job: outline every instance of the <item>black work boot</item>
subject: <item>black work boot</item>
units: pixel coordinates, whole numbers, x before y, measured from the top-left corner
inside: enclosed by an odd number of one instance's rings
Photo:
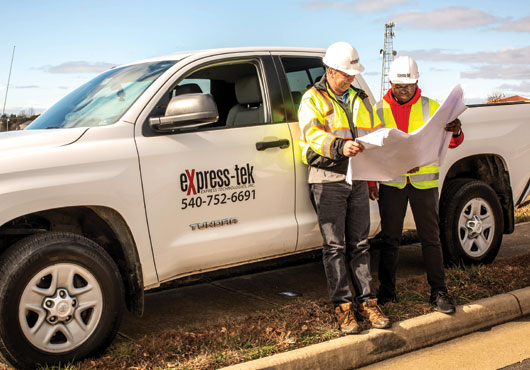
[[[378,291],[377,294],[377,300],[379,305],[384,305],[387,303],[398,303],[399,301],[396,294],[395,293],[391,294],[385,294],[380,291]]]
[[[451,314],[455,313],[455,307],[452,301],[447,292],[443,291],[432,292],[430,299],[430,304],[436,306],[439,312],[447,314]]]

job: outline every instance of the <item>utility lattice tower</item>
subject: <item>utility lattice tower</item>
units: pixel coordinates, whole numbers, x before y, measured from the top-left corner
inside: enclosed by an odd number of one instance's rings
[[[394,56],[397,54],[395,50],[393,50],[393,38],[395,35],[392,28],[396,25],[392,22],[390,22],[385,24],[384,43],[384,49],[380,49],[380,54],[383,56],[382,69],[381,86],[380,99],[382,99],[387,90],[390,88],[389,77],[389,71],[390,65],[394,59]]]

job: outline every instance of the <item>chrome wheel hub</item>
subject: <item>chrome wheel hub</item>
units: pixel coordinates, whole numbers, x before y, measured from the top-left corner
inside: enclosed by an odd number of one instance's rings
[[[469,234],[470,238],[475,238],[479,236],[482,231],[483,227],[481,219],[475,215],[471,219],[466,222],[466,225],[469,231]]]
[[[69,293],[66,289],[58,289],[55,295],[51,297],[45,298],[44,303],[44,307],[47,311],[47,321],[52,324],[59,322],[63,322],[71,320],[75,310],[77,304],[77,300],[75,297],[71,297]]]

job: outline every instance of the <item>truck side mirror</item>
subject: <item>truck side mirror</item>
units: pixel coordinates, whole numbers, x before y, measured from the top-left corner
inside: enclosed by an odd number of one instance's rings
[[[195,93],[191,93],[173,97],[170,101],[166,110],[165,116],[161,117],[153,117],[149,119],[149,124],[152,129],[159,132],[165,132],[184,127],[197,127],[211,123],[217,122],[219,116],[217,106],[213,98],[210,94]]]

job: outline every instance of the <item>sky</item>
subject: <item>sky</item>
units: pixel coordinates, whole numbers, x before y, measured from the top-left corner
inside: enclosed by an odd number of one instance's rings
[[[336,41],[346,41],[355,46],[366,69],[363,75],[376,98],[380,97],[382,61],[380,51],[384,45],[385,22],[395,22],[393,45],[398,55],[409,55],[418,62],[420,74],[419,85],[424,95],[442,102],[456,84],[463,85],[466,103],[484,103],[489,95],[501,91],[507,96],[518,95],[530,97],[530,3],[526,0],[455,0],[443,1],[409,0],[276,0],[257,1],[249,0],[192,1],[170,0],[38,0],[0,0],[0,110],[5,106],[6,113],[42,112],[69,92],[110,67],[147,58],[181,51],[225,47],[250,46],[293,46],[325,48]],[[15,51],[7,98],[5,102],[11,60],[14,46]]]

